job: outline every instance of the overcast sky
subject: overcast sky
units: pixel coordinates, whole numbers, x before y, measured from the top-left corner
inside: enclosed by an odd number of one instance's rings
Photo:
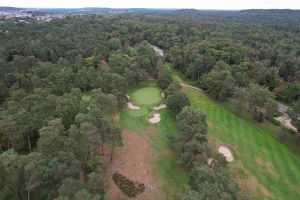
[[[69,8],[92,7],[100,7],[123,8],[185,8],[208,9],[245,9],[262,8],[266,9],[271,8],[281,8],[300,9],[300,0],[0,0],[0,6],[26,7],[37,8]]]

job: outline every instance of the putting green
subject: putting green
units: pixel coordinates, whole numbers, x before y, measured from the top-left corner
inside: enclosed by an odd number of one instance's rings
[[[157,104],[161,102],[160,91],[157,87],[147,87],[139,89],[133,93],[132,97],[132,101],[136,104],[141,106],[144,105],[152,105]]]

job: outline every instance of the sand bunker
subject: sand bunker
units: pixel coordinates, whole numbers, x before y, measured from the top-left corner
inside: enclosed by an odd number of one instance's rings
[[[212,163],[213,159],[211,158],[209,158],[207,162],[208,165],[210,166]]]
[[[140,109],[140,107],[135,105],[131,102],[128,102],[127,105],[129,109],[135,110]]]
[[[275,119],[281,123],[284,127],[293,131],[296,133],[297,133],[297,128],[295,127],[291,124],[291,120],[288,115],[284,114],[286,115],[283,115],[279,117],[275,118]]]
[[[228,148],[224,146],[220,146],[218,149],[218,152],[224,155],[226,159],[228,162],[232,162],[234,159],[231,152]]]
[[[161,118],[159,113],[156,113],[152,114],[152,115],[148,117],[148,121],[153,124],[155,124],[161,121]]]
[[[159,104],[161,105],[153,106],[154,111],[155,110],[159,110],[167,108],[167,105],[165,104]]]

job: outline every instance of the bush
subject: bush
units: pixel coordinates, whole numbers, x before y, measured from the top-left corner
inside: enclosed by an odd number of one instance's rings
[[[180,91],[181,87],[179,83],[174,81],[173,82],[169,84],[169,85],[165,91],[165,96],[167,97],[178,91]]]
[[[169,97],[167,101],[167,106],[170,111],[176,116],[185,106],[190,106],[190,102],[187,96],[183,93],[178,91],[179,92],[176,92]]]
[[[131,198],[133,198],[137,196],[139,194],[143,193],[145,189],[145,185],[143,183],[135,182],[122,175],[118,173],[114,173],[112,177],[114,182],[120,189],[125,195]]]
[[[159,88],[166,89],[172,81],[172,78],[170,74],[167,70],[160,70],[158,76],[158,85],[161,87]]]
[[[269,120],[271,123],[277,126],[280,126],[282,124],[278,121],[273,117],[272,116]]]

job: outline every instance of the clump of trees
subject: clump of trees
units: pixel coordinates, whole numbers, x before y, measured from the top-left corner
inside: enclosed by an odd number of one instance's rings
[[[202,86],[211,96],[218,100],[224,100],[232,96],[235,86],[235,81],[230,71],[229,70],[217,69],[216,69],[211,71],[207,74],[203,76],[202,81],[201,79]]]
[[[103,173],[104,158],[108,157],[107,162],[114,159],[114,149],[122,144],[121,129],[114,120],[116,112],[126,103],[126,95],[128,88],[134,86],[147,79],[149,75],[155,78],[162,63],[149,43],[142,38],[138,39],[130,33],[122,31],[120,22],[125,21],[115,17],[110,18],[100,15],[87,15],[85,16],[71,16],[48,23],[37,23],[33,21],[27,24],[7,23],[1,24],[4,30],[10,29],[9,34],[0,33],[0,164],[1,168],[0,177],[0,199],[102,199],[106,198]],[[82,100],[82,96],[87,93],[91,96],[91,100]],[[125,26],[131,26],[127,22]]]
[[[180,141],[179,146],[180,144],[180,162],[185,166],[189,168],[199,165],[207,163],[208,157],[210,156],[210,152],[208,146],[207,133],[207,129],[206,118],[205,114],[199,111],[200,110],[195,110],[188,106],[186,106],[177,114],[176,118],[179,128],[181,132]]]
[[[190,102],[188,98],[183,92],[177,91],[168,97],[167,102],[167,106],[171,113],[176,115],[177,114],[186,106],[189,106],[190,104]]]
[[[277,111],[278,106],[274,99],[274,94],[271,92],[265,87],[261,86],[257,84],[250,84],[248,88],[236,88],[234,94],[234,101],[237,108],[240,113],[243,107],[244,108],[250,112],[252,116],[252,118],[258,122],[262,122],[265,118],[271,119],[272,118],[275,111]]]
[[[165,89],[168,88],[168,87],[172,81],[172,78],[169,71],[165,69],[161,69],[158,73],[158,81],[157,79],[158,84],[161,89]]]
[[[299,133],[300,129],[300,100],[297,100],[299,101],[293,103],[291,107],[288,111],[288,113],[290,117],[292,120],[291,124],[292,123],[297,129]]]
[[[112,176],[112,178],[115,183],[125,195],[131,198],[133,198],[137,196],[139,194],[143,193],[145,189],[145,187],[144,183],[135,182],[129,179],[121,174],[117,173],[114,173]]]
[[[198,166],[192,170],[189,174],[189,179],[188,184],[189,186],[181,198],[183,200],[192,200],[217,199],[234,200],[239,199],[238,196],[239,189],[237,184],[231,179],[228,171],[221,168],[217,169],[210,168],[206,166]]]
[[[213,151],[208,145],[206,115],[200,111],[187,106],[186,105],[176,117],[181,134],[178,138],[169,137],[178,153],[180,157],[179,161],[182,165],[190,170],[189,175],[188,187],[181,198],[182,200],[199,199],[238,199],[239,186],[231,179],[227,167],[227,162],[223,155]],[[209,158],[212,159],[211,163],[207,163]]]

